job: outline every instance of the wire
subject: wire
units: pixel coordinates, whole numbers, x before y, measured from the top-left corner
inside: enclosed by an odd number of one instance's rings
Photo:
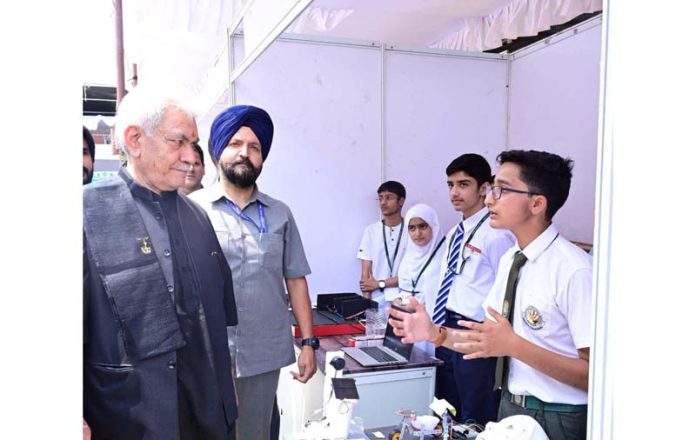
[[[347,400],[342,400],[340,406],[339,404],[338,410],[339,414],[346,414],[348,413],[350,409],[346,401]],[[341,407],[342,409],[345,405],[345,410],[343,411],[341,411]]]
[[[316,410],[308,417],[306,422],[305,423],[305,427],[309,426],[312,423],[310,422],[325,420],[326,417],[325,416],[320,419],[315,420],[313,419],[312,419],[318,412],[323,411],[324,408],[323,407]]]
[[[312,417],[318,413],[322,411],[323,411],[330,401],[333,396],[334,390],[333,386],[332,384],[329,396],[325,403],[322,406],[322,407],[314,411],[308,418],[306,424],[305,422],[305,426],[307,426],[313,421],[325,420],[326,418],[325,416],[318,420],[312,420]],[[339,370],[335,370],[334,374],[334,378],[336,378]]]

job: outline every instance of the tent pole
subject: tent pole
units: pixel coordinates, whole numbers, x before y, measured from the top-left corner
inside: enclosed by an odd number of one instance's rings
[[[384,119],[385,109],[385,76],[384,72],[385,58],[385,45],[383,42],[380,47],[380,68],[379,72],[380,76],[380,184],[386,180],[386,166],[385,159],[386,161],[385,144],[385,123]]]
[[[125,95],[124,62],[123,33],[123,25],[122,0],[113,0],[115,16],[116,56],[117,78],[116,77],[117,89],[117,107]]]
[[[509,151],[510,147],[510,126],[511,104],[511,84],[512,72],[511,74],[512,66],[512,60],[509,56],[506,61],[506,98],[505,121],[505,142],[504,149]]]
[[[133,87],[137,86],[138,78],[137,68],[137,64],[133,62],[132,67],[132,74],[131,83],[132,87]]]

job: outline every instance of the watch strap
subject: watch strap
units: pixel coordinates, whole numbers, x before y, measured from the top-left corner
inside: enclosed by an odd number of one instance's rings
[[[439,326],[438,331],[438,335],[435,339],[435,340],[431,341],[434,345],[435,347],[439,347],[443,344],[447,337],[447,331],[446,327],[442,326]]]
[[[303,346],[309,346],[313,348],[314,349],[318,349],[320,344],[319,339],[316,337],[309,337],[311,338],[306,338],[302,339],[301,344]]]

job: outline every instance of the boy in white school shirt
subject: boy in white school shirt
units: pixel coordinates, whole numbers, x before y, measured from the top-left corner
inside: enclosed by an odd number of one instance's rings
[[[485,200],[491,214],[491,227],[511,229],[518,242],[501,258],[497,278],[483,306],[488,315],[482,324],[460,321],[470,332],[441,329],[431,323],[415,303],[416,314],[408,316],[392,311],[402,322],[391,320],[397,334],[405,336],[404,341],[427,339],[465,353],[464,359],[499,357],[496,378],[503,390],[498,419],[518,414],[530,415],[538,421],[551,439],[584,439],[586,435],[587,396],[591,334],[592,293],[591,259],[584,251],[559,235],[551,220],[556,212],[566,201],[570,188],[572,161],[547,152],[511,150],[499,154],[498,161],[500,165],[492,187]],[[515,259],[523,264],[517,271],[512,268]],[[503,316],[510,314],[513,324]]]
[[[357,256],[361,261],[361,275],[359,283],[360,289],[364,296],[377,302],[381,311],[389,303],[399,295],[398,282],[398,269],[406,250],[407,234],[402,215],[402,209],[405,203],[406,193],[405,187],[399,182],[395,181],[386,181],[380,185],[377,191],[379,206],[383,219],[367,226],[364,231]]]
[[[448,233],[444,244],[445,252],[440,273],[440,282],[435,293],[435,302],[432,315],[433,322],[452,329],[462,329],[460,321],[482,322],[485,316],[481,306],[495,281],[499,260],[514,243],[514,237],[509,232],[491,227],[488,210],[483,203],[491,181],[491,169],[486,159],[479,154],[467,153],[457,157],[446,167],[447,183],[450,201],[454,210],[461,214],[461,219]],[[444,365],[437,368],[435,394],[438,398],[447,400],[456,410],[455,419],[460,422],[470,421],[483,425],[496,419],[500,400],[500,393],[493,389],[495,366],[495,359],[481,359],[467,360],[449,347],[436,347],[435,356],[444,361]]]

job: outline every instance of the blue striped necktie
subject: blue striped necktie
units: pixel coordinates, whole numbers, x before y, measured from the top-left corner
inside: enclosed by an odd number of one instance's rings
[[[461,221],[456,228],[449,250],[449,257],[447,263],[447,269],[445,273],[439,290],[436,299],[433,315],[433,322],[436,324],[443,324],[445,320],[445,315],[448,296],[456,274],[456,268],[460,258],[462,245],[464,234],[463,224]]]

